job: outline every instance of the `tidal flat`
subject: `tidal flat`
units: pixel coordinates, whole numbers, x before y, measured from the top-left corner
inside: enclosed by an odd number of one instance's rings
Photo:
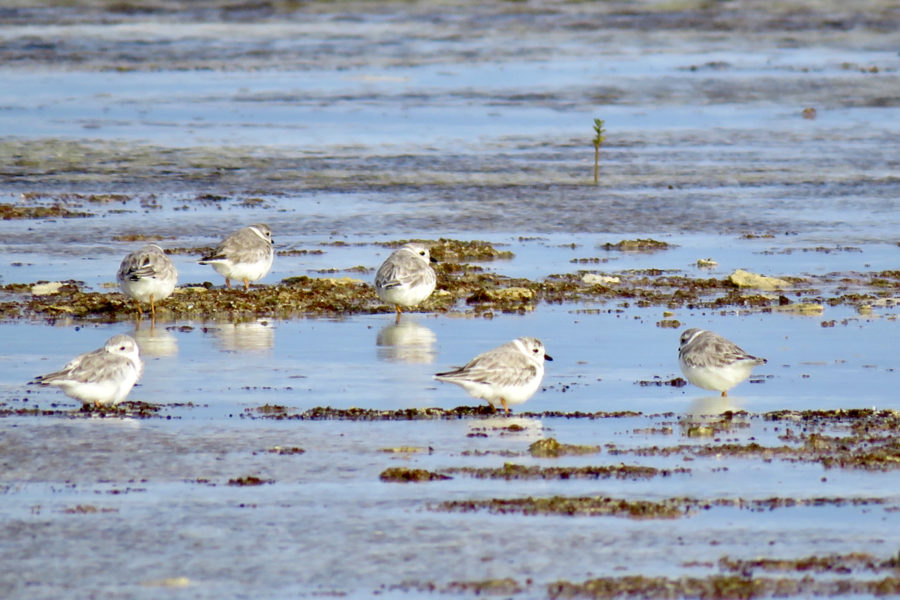
[[[479,2],[128,2],[7,2],[0,11],[0,492],[0,597],[11,599],[388,597],[647,598],[884,597],[900,590],[898,315],[900,276],[900,14],[892,2]],[[522,334],[539,337],[553,357],[538,393],[506,418],[431,376]],[[119,332],[135,336],[147,366],[124,404],[99,411],[29,382]],[[678,336],[687,326],[713,329],[769,361],[723,398],[687,384],[677,366]],[[373,294],[374,270],[405,240],[426,240],[437,260],[438,289],[425,304],[399,318]],[[195,261],[232,230],[257,222],[270,224],[277,250],[273,270],[248,291],[224,289],[222,277]],[[145,242],[164,247],[180,272],[177,292],[141,321],[114,284],[120,258]],[[606,122],[595,185],[592,120]]]

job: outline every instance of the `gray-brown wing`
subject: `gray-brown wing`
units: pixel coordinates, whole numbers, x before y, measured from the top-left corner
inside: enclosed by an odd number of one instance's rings
[[[740,360],[763,360],[749,354],[728,339],[711,332],[699,336],[685,348],[681,358],[691,367],[724,367]]]
[[[536,365],[509,343],[475,357],[464,366],[452,371],[437,374],[436,377],[451,380],[463,380],[501,386],[514,386],[523,385],[533,378],[539,373]]]
[[[166,279],[177,275],[174,265],[162,252],[143,250],[128,254],[123,260],[118,271],[118,279],[136,281],[142,278],[153,278]]]
[[[385,289],[404,285],[417,286],[421,284],[429,284],[435,281],[434,271],[415,257],[408,254],[402,254],[392,255],[381,265],[376,274],[375,283],[377,287]]]
[[[56,381],[67,381],[94,382],[125,377],[129,371],[135,368],[134,363],[126,357],[120,355],[108,353],[102,348],[89,353],[81,355],[72,360],[60,371],[42,376],[38,380],[46,384]]]
[[[202,258],[200,262],[230,259],[235,262],[257,262],[266,258],[273,252],[272,247],[267,241],[262,239],[251,228],[244,228],[227,237],[223,242],[219,244],[211,254]]]

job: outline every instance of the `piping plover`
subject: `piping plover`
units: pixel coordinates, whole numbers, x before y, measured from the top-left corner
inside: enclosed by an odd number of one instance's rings
[[[155,323],[155,303],[169,297],[174,291],[177,281],[177,271],[173,263],[158,245],[150,244],[126,255],[120,265],[117,275],[117,280],[123,293],[134,300],[137,307],[139,321],[142,314],[141,303],[149,302],[151,310],[152,319]]]
[[[376,293],[381,300],[395,306],[398,320],[401,313],[401,307],[412,307],[427,299],[436,287],[436,275],[430,264],[433,260],[427,247],[418,243],[408,243],[391,253],[378,270],[375,279]]]
[[[485,400],[496,409],[499,405],[509,414],[509,406],[524,403],[538,390],[544,373],[544,360],[554,360],[545,353],[545,348],[541,341],[532,337],[521,337],[476,356],[464,366],[451,371],[436,374],[434,379],[458,384],[473,397]]]
[[[273,242],[270,228],[264,224],[254,224],[239,230],[229,236],[219,244],[211,254],[200,259],[199,264],[210,264],[217,273],[225,277],[226,287],[231,288],[230,279],[243,281],[245,290],[249,290],[249,283],[263,278],[272,267],[274,256]]]
[[[768,363],[765,358],[758,358],[747,353],[731,341],[713,332],[696,328],[692,328],[683,332],[680,337],[679,358],[680,368],[688,381],[704,389],[722,392],[720,396],[727,397],[727,391],[749,377],[754,366]]]
[[[131,336],[119,334],[109,338],[102,348],[76,356],[59,371],[37,377],[36,382],[43,385],[58,386],[70,397],[80,400],[85,404],[93,404],[98,407],[118,404],[125,399],[135,384],[140,379],[143,369],[143,362],[140,357],[138,344]]]

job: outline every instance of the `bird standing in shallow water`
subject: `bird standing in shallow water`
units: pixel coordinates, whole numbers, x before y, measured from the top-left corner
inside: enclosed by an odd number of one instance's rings
[[[231,288],[230,279],[243,281],[245,291],[249,289],[249,283],[260,280],[268,273],[272,266],[274,258],[273,241],[270,228],[264,224],[255,224],[236,231],[224,240],[208,255],[199,260],[199,264],[210,264],[216,272],[225,277],[226,288]]]
[[[59,371],[37,377],[35,382],[45,385],[60,387],[68,396],[80,400],[85,404],[93,404],[97,407],[103,406],[116,405],[124,400],[142,375],[143,365],[137,343],[131,336],[121,334],[109,338],[102,348],[75,357]]]
[[[429,250],[425,245],[417,243],[408,243],[391,253],[378,270],[375,279],[376,293],[381,300],[395,306],[398,322],[402,311],[400,307],[411,307],[419,304],[429,297],[436,287],[436,273],[429,263],[437,261],[431,258]]]
[[[117,275],[117,281],[123,293],[134,300],[137,307],[139,322],[142,315],[141,303],[149,303],[151,311],[151,323],[156,323],[155,303],[163,300],[172,294],[177,283],[178,273],[173,263],[159,245],[149,244],[125,256],[120,265]]]
[[[451,371],[435,374],[435,379],[460,385],[473,397],[485,400],[495,409],[500,405],[508,415],[510,411],[509,406],[524,403],[538,390],[544,374],[544,360],[553,361],[552,357],[546,355],[544,346],[540,340],[532,337],[520,337],[498,347],[478,355],[465,365]]]
[[[732,342],[713,332],[696,328],[692,328],[683,332],[680,337],[679,358],[680,368],[688,381],[704,389],[722,392],[720,396],[725,397],[730,389],[749,377],[754,366],[768,363],[765,358],[758,358],[747,353]]]

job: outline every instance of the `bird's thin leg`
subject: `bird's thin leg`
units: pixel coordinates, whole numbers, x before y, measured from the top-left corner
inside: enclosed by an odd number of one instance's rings
[[[155,312],[155,304],[153,295],[151,293],[149,300],[150,300],[151,314],[151,329],[155,324],[156,315]]]
[[[727,390],[721,392],[721,397],[727,397]]]
[[[229,278],[226,277],[225,279],[226,287],[227,289],[231,289],[231,286]]]
[[[134,299],[137,315],[137,319],[136,319],[138,327],[139,327],[141,319],[142,319],[142,309],[140,303],[136,298],[135,301]]]
[[[249,280],[245,278],[244,280],[243,278],[244,287],[245,291],[249,291]]]
[[[503,407],[507,416],[511,415],[510,414],[510,409],[507,402],[505,398],[501,398],[500,400]]]

